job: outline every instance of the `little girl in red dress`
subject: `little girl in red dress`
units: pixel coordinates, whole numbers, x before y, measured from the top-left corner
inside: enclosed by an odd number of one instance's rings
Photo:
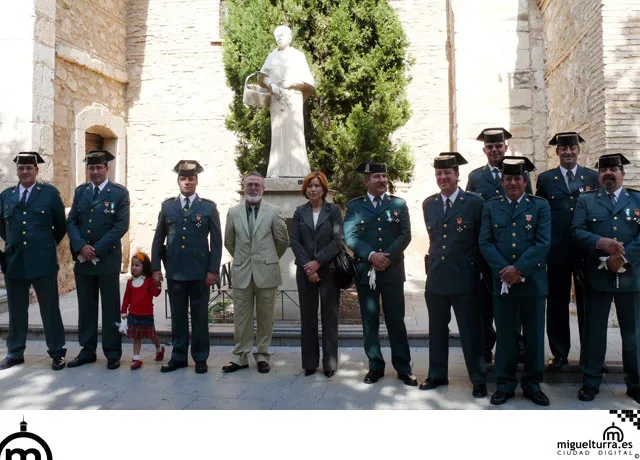
[[[140,351],[143,338],[149,338],[155,344],[156,350],[155,360],[160,361],[164,359],[165,348],[161,345],[156,333],[154,322],[153,297],[158,297],[162,290],[153,284],[150,258],[146,253],[138,252],[131,258],[131,271],[132,277],[127,283],[121,310],[122,318],[127,318],[127,336],[133,339],[133,345],[134,353],[131,366],[132,370],[139,369],[143,364],[140,358]]]

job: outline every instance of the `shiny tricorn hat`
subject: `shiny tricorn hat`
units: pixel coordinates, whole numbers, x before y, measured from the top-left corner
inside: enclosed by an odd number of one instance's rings
[[[92,150],[87,153],[84,160],[87,165],[106,164],[111,161],[115,159],[115,158],[109,151],[105,150]]]
[[[486,128],[478,135],[477,140],[486,143],[490,143],[503,142],[514,137],[507,130],[501,127],[494,128]]]
[[[355,170],[357,172],[365,174],[382,173],[386,173],[387,171],[386,164],[384,163],[365,162],[361,162]]]
[[[45,163],[44,159],[36,152],[20,152],[14,157],[13,161],[18,165],[23,164],[30,164],[36,166],[41,163]]]
[[[630,164],[629,160],[621,154],[606,154],[601,156],[600,156],[595,166],[596,169],[608,167],[622,166]]]
[[[585,141],[577,132],[561,132],[563,133],[558,133],[549,141],[549,145],[566,146],[572,146],[577,145]]]
[[[451,168],[456,166],[460,166],[468,163],[460,153],[456,152],[441,152],[438,156],[434,158],[433,168],[438,169],[446,169]]]
[[[174,166],[173,171],[175,172],[180,176],[186,177],[190,177],[199,174],[204,171],[203,167],[195,160],[181,160]]]
[[[535,170],[535,166],[528,158],[521,156],[508,156],[510,157],[505,157],[500,166],[500,170],[502,171],[503,175],[522,175],[526,172],[530,172]]]

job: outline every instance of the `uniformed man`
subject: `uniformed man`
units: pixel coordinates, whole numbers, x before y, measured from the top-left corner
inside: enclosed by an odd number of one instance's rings
[[[152,245],[152,266],[154,282],[159,286],[162,282],[161,257],[163,245],[167,241],[165,266],[168,285],[172,322],[172,335],[173,349],[170,361],[161,367],[161,372],[171,372],[188,365],[189,332],[189,312],[190,310],[192,341],[191,355],[195,363],[195,373],[202,374],[208,371],[207,361],[210,351],[208,320],[208,304],[211,285],[216,283],[218,279],[222,250],[222,241],[219,214],[215,202],[199,197],[196,193],[198,175],[204,170],[196,160],[182,160],[172,169],[178,174],[179,196],[167,199],[162,204]]]
[[[425,199],[423,203],[423,214],[430,241],[428,256],[428,268],[425,295],[429,317],[429,377],[418,387],[422,390],[429,390],[448,383],[448,325],[451,319],[451,308],[453,307],[459,328],[460,337],[468,373],[473,386],[472,395],[477,398],[485,397],[487,393],[486,380],[486,365],[483,355],[483,333],[478,298],[482,288],[480,274],[483,261],[479,251],[478,242],[484,200],[478,195],[471,192],[464,192],[459,186],[459,166],[467,163],[460,153],[454,152],[443,152],[434,161],[436,179],[440,192]]]
[[[107,360],[107,368],[113,370],[119,367],[122,350],[121,343],[121,336],[115,323],[120,321],[120,288],[119,277],[122,260],[121,238],[128,232],[130,204],[129,195],[126,187],[108,180],[109,164],[115,157],[107,150],[94,150],[87,153],[85,160],[90,181],[76,188],[72,206],[67,219],[67,232],[69,236],[71,252],[75,261],[74,269],[79,309],[79,342],[82,348],[80,354],[67,366],[75,367],[96,361],[98,314],[99,298],[102,306],[102,347]]]
[[[577,132],[563,132],[555,135],[548,144],[556,146],[556,150],[560,163],[558,167],[542,173],[538,177],[536,191],[536,195],[546,199],[550,206],[552,223],[551,249],[547,258],[547,273],[549,289],[547,304],[547,333],[549,345],[553,356],[546,367],[550,370],[558,370],[568,363],[568,357],[570,346],[569,308],[572,276],[574,281],[576,302],[580,336],[582,338],[584,309],[583,278],[581,269],[583,252],[571,242],[571,222],[578,197],[583,191],[595,190],[599,187],[597,171],[578,165],[577,161],[580,153],[580,143],[585,141]]]
[[[404,251],[411,241],[410,221],[406,200],[387,194],[387,186],[386,163],[362,162],[355,171],[364,174],[364,184],[367,189],[367,195],[351,200],[347,205],[344,223],[345,242],[354,253],[360,278],[356,286],[361,310],[365,351],[369,360],[369,371],[363,381],[368,384],[374,383],[384,376],[385,364],[381,351],[379,337],[380,296],[382,296],[382,305],[391,348],[393,366],[396,370],[399,379],[408,386],[417,386],[417,380],[411,369],[411,360],[406,328],[404,321],[405,309],[403,284],[405,280],[404,261]]]
[[[583,267],[586,278],[586,293],[583,339],[584,348],[580,358],[583,375],[583,385],[578,394],[580,401],[591,401],[599,391],[602,376],[601,369],[606,355],[607,327],[611,301],[615,300],[616,309],[622,340],[623,366],[628,395],[640,404],[640,387],[638,343],[640,343],[640,329],[638,323],[640,309],[640,191],[622,187],[625,175],[624,166],[631,163],[621,154],[608,154],[600,157],[596,166],[599,172],[600,191],[585,192],[578,198],[571,229],[574,242],[586,251]]]
[[[524,347],[524,374],[520,377],[524,397],[541,406],[549,406],[549,399],[540,389],[544,368],[544,332],[545,302],[548,291],[546,271],[546,258],[550,247],[551,221],[549,205],[544,199],[525,193],[528,180],[525,172],[534,170],[533,164],[524,157],[510,157],[502,162],[502,183],[506,195],[490,199],[484,206],[479,243],[481,252],[492,272],[494,309],[497,335],[496,355],[494,373],[498,388],[489,401],[495,405],[503,404],[513,396],[518,382],[516,374],[518,349],[518,312],[521,318]]]
[[[0,371],[24,363],[28,323],[29,287],[33,286],[37,296],[49,355],[53,359],[52,370],[62,370],[65,366],[65,336],[59,306],[57,275],[59,267],[57,260],[57,246],[66,234],[64,206],[59,193],[54,186],[35,181],[39,172],[38,164],[45,162],[37,152],[21,152],[13,160],[17,165],[18,185],[7,188],[0,195],[0,207],[2,214],[0,221],[0,235],[6,244],[5,254],[6,258],[5,281],[8,297],[9,331],[6,341],[9,355],[0,363]]]
[[[497,128],[486,128],[478,135],[477,140],[483,142],[483,151],[487,158],[488,163],[484,166],[473,170],[469,175],[466,190],[480,194],[485,200],[504,195],[504,190],[501,181],[502,173],[500,167],[509,147],[506,141],[513,137],[506,129],[499,127]],[[484,335],[484,347],[485,361],[490,364],[492,360],[492,350],[496,340],[495,330],[493,324],[494,318],[492,300],[492,287],[491,274],[487,264],[483,270],[483,277],[486,289],[482,294],[482,319]],[[533,194],[528,174],[527,176],[526,193]]]

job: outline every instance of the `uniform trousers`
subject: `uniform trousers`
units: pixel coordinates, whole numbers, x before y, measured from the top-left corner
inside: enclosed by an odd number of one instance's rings
[[[194,361],[207,361],[210,351],[208,320],[208,305],[210,289],[204,284],[204,279],[183,281],[167,279],[171,313],[172,341],[173,347],[171,359],[180,362],[188,362],[189,336],[189,312],[191,319],[191,355]]]

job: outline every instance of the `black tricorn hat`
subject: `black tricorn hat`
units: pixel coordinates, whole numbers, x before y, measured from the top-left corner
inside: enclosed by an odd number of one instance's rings
[[[494,128],[486,128],[478,135],[477,140],[482,141],[486,143],[503,142],[513,137],[507,130],[501,127]]]
[[[186,177],[190,177],[199,174],[204,171],[203,167],[195,160],[181,160],[174,166],[173,171],[175,172],[180,176]]]
[[[433,168],[438,169],[446,169],[466,164],[468,163],[460,153],[456,152],[441,152],[438,156],[434,158]]]
[[[44,159],[36,152],[20,152],[14,157],[13,161],[17,164],[31,164],[36,166],[41,163],[45,163]]]
[[[504,175],[522,175],[526,172],[530,172],[535,170],[535,166],[528,158],[521,156],[509,156],[505,157],[500,166],[500,169]]]
[[[365,162],[361,162],[355,170],[357,172],[365,174],[382,173],[386,173],[387,171],[386,164],[384,163]]]
[[[84,160],[87,165],[106,164],[116,158],[107,150],[90,150],[86,155]]]
[[[549,141],[549,145],[566,146],[572,146],[577,145],[585,141],[577,132],[561,132],[563,133],[558,133]]]
[[[603,168],[603,167],[622,166],[630,164],[629,160],[621,154],[607,154],[600,156],[595,166],[596,169]]]

